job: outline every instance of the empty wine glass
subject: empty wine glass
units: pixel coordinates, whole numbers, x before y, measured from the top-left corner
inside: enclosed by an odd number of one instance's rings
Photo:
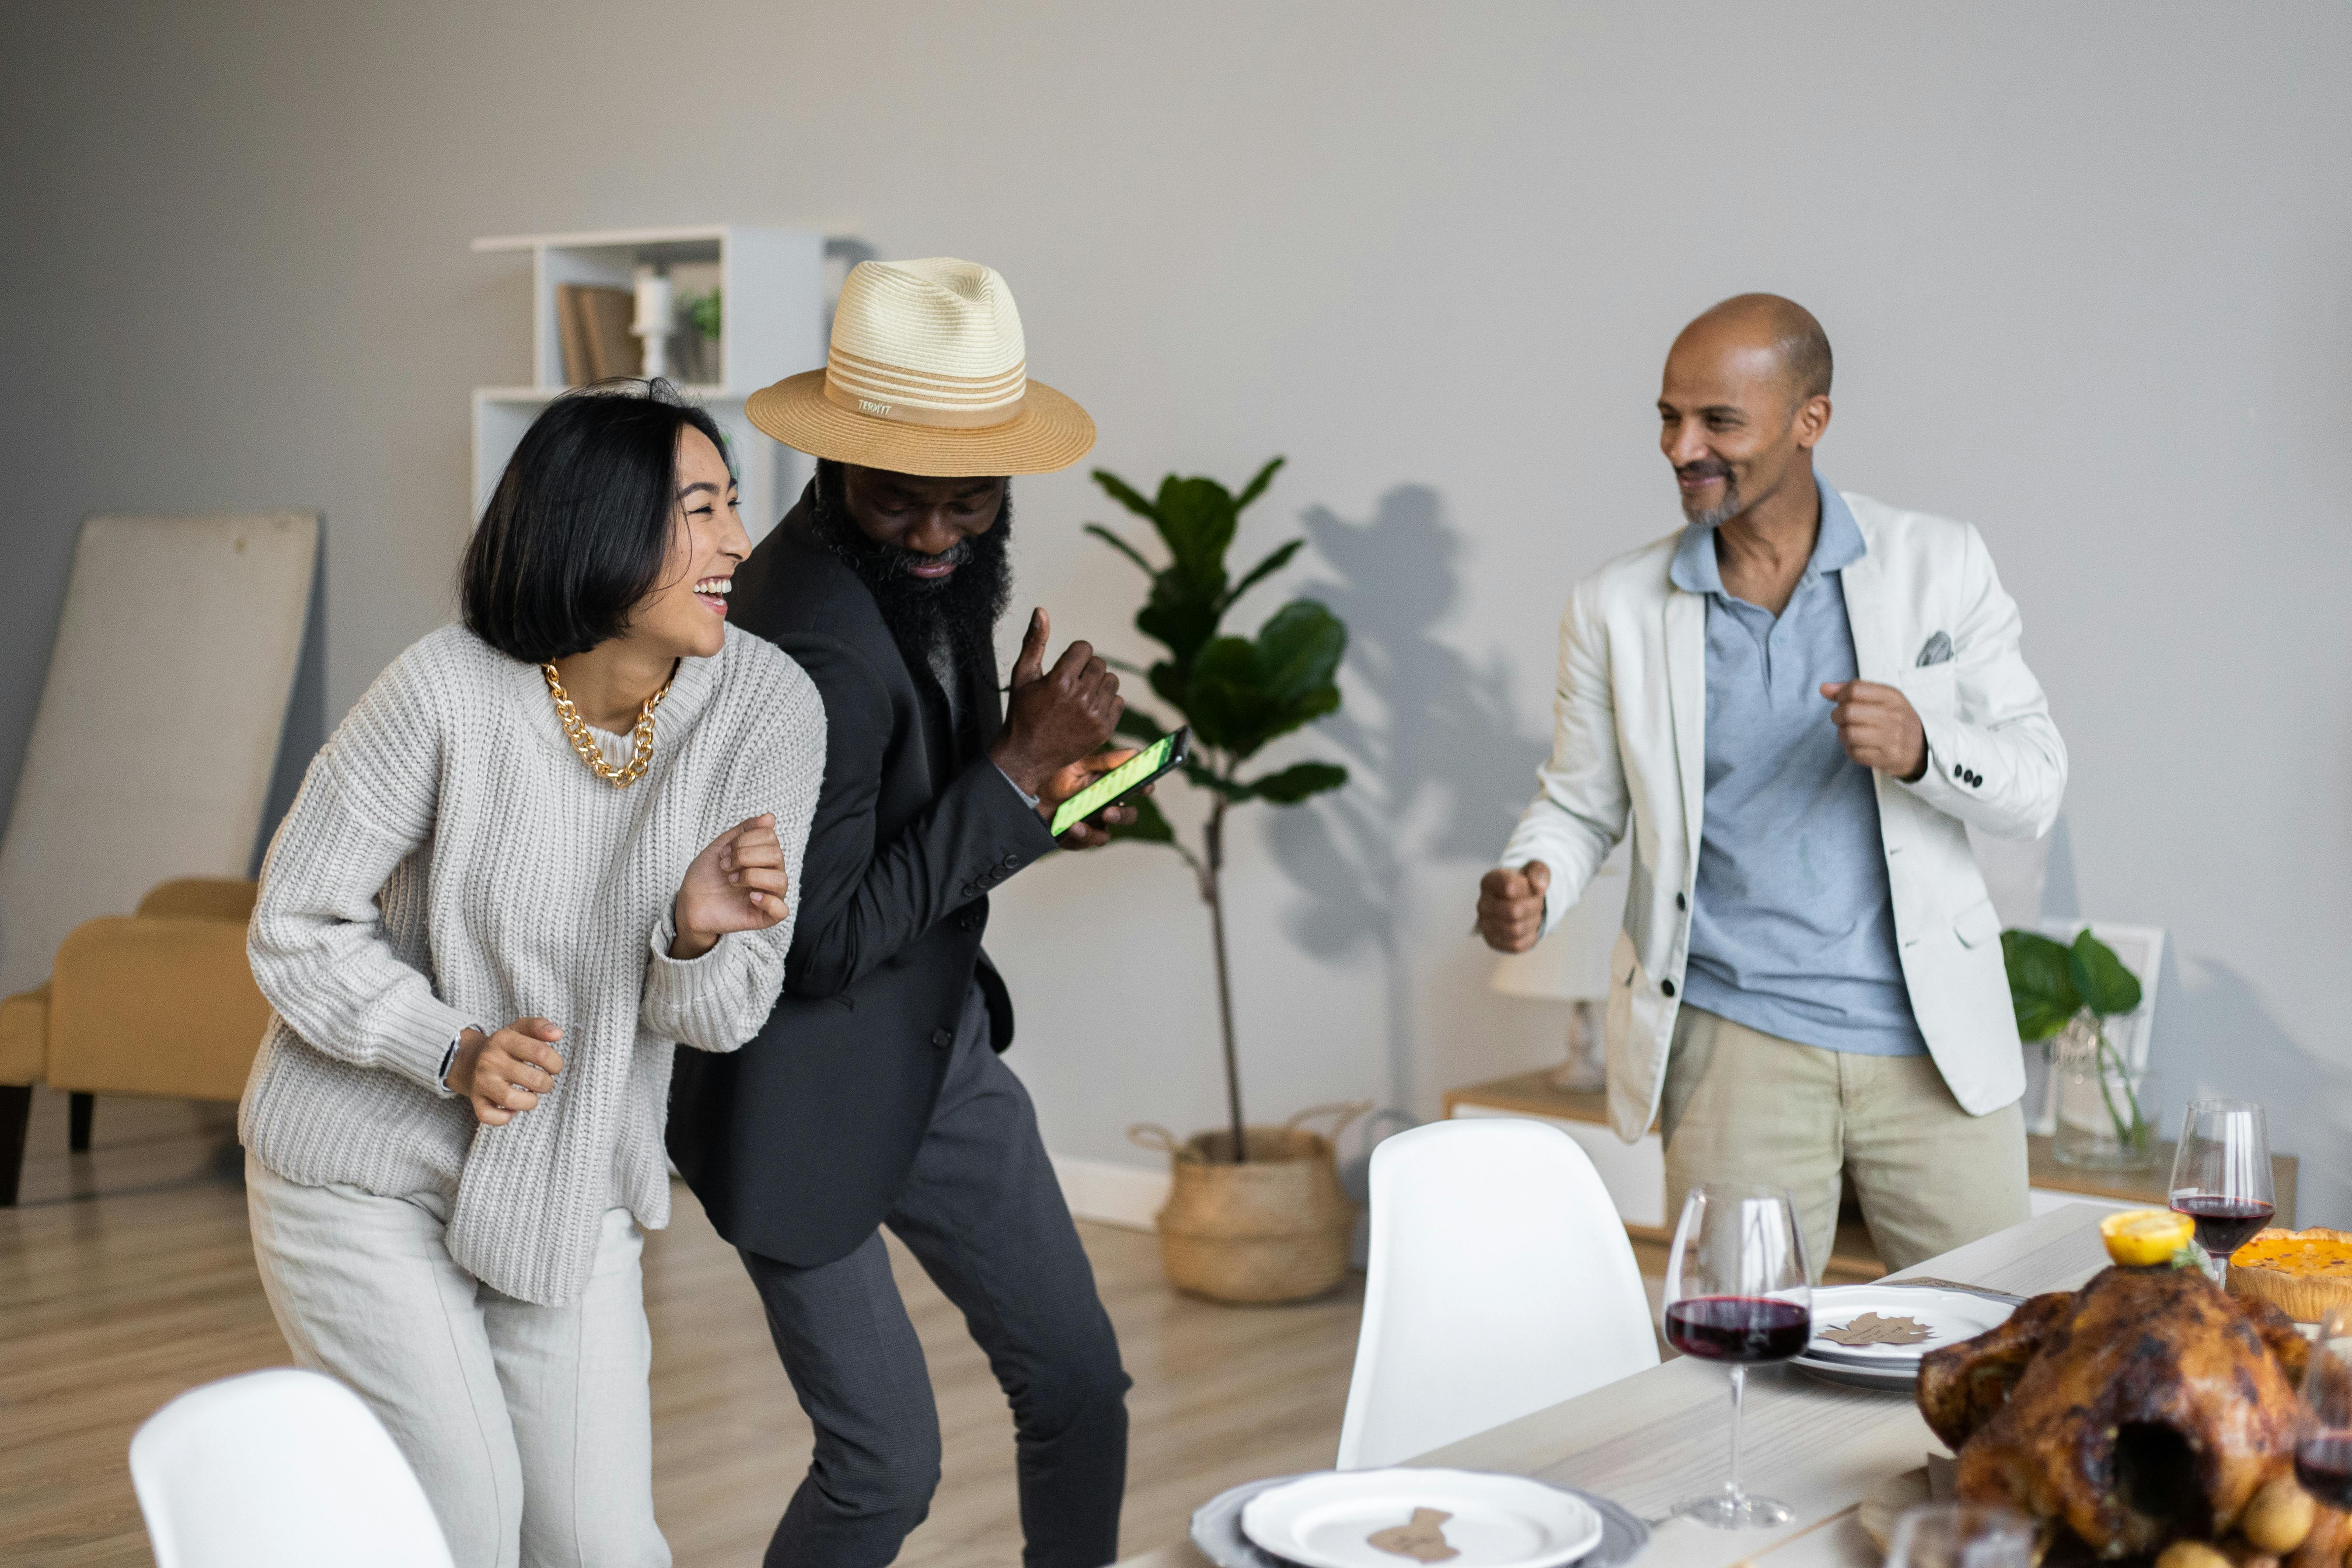
[[[2294,1471],[2305,1490],[2327,1508],[2352,1509],[2352,1312],[2339,1307],[2327,1313],[2312,1347],[2301,1393]]]
[[[2269,1223],[2274,1213],[2273,1169],[2267,1141],[2266,1111],[2259,1103],[2235,1100],[2200,1099],[2189,1103],[2170,1182],[2169,1207],[2193,1219],[2197,1239],[2211,1258],[2215,1282],[2225,1282],[2229,1256]]]
[[[1913,1506],[1899,1516],[1886,1555],[1885,1568],[2031,1568],[2035,1535],[2034,1524],[2022,1514],[1997,1505],[1959,1502],[1941,1502]]]
[[[1790,1196],[1781,1189],[1709,1182],[1689,1193],[1675,1235],[1665,1278],[1664,1322],[1666,1340],[1687,1356],[1728,1363],[1732,1401],[1730,1474],[1722,1489],[1677,1502],[1674,1513],[1716,1528],[1735,1529],[1768,1527],[1788,1522],[1792,1513],[1784,1503],[1747,1494],[1740,1482],[1740,1439],[1746,1366],[1789,1359],[1804,1350],[1811,1332],[1810,1277]]]

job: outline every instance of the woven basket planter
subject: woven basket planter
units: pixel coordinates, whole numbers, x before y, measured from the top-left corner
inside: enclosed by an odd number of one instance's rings
[[[1200,1132],[1181,1143],[1164,1128],[1145,1123],[1129,1130],[1137,1144],[1170,1154],[1171,1173],[1171,1197],[1156,1219],[1166,1275],[1178,1289],[1224,1303],[1270,1303],[1307,1300],[1335,1289],[1348,1275],[1357,1208],[1339,1184],[1332,1142],[1369,1103],[1318,1107],[1300,1112],[1280,1127],[1249,1127],[1246,1162],[1234,1162],[1230,1130]],[[1305,1129],[1300,1123],[1322,1114],[1337,1117],[1328,1136]]]

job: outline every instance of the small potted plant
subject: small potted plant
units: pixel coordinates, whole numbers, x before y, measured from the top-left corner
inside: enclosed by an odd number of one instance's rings
[[[1210,796],[1197,847],[1182,839],[1149,797],[1138,801],[1138,819],[1116,837],[1167,846],[1185,860],[1211,921],[1229,1123],[1181,1141],[1160,1126],[1137,1126],[1130,1137],[1171,1157],[1171,1195],[1158,1222],[1165,1269],[1178,1288],[1223,1301],[1304,1300],[1333,1288],[1346,1276],[1356,1211],[1339,1183],[1331,1140],[1364,1106],[1329,1106],[1300,1112],[1280,1126],[1248,1126],[1244,1119],[1223,880],[1228,814],[1249,803],[1292,805],[1346,783],[1344,766],[1313,760],[1244,777],[1244,770],[1265,745],[1339,709],[1336,675],[1346,647],[1347,629],[1324,605],[1304,598],[1284,605],[1250,638],[1223,632],[1223,618],[1248,591],[1289,563],[1305,541],[1286,542],[1234,580],[1225,563],[1243,511],[1264,494],[1284,461],[1273,458],[1236,495],[1213,479],[1168,475],[1151,498],[1104,469],[1093,475],[1105,492],[1151,524],[1171,560],[1159,566],[1127,540],[1097,523],[1087,529],[1137,565],[1150,580],[1136,627],[1167,650],[1144,674],[1153,695],[1193,731],[1184,776]],[[1121,732],[1148,743],[1168,731],[1168,721],[1131,704],[1121,720]],[[1338,1117],[1326,1136],[1301,1124],[1323,1113]]]
[[[709,293],[691,296],[683,300],[679,314],[688,331],[680,338],[677,369],[678,378],[688,384],[716,384],[721,379],[720,340],[722,322],[721,289],[714,288]]]
[[[2155,1163],[2156,1140],[2146,1112],[2147,1074],[2129,1064],[2107,1034],[2105,1021],[2137,1012],[2144,997],[2141,984],[2107,944],[2084,928],[2069,946],[2035,932],[2011,929],[2001,933],[2004,962],[2021,1037],[2026,1042],[2045,1041],[2056,1085],[2053,1158],[2071,1166],[2119,1170],[2147,1169]]]

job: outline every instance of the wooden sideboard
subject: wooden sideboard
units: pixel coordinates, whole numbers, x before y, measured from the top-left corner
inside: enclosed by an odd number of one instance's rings
[[[1654,1127],[1634,1144],[1623,1143],[1608,1125],[1605,1095],[1566,1093],[1550,1086],[1549,1068],[1449,1090],[1444,1097],[1445,1117],[1525,1117],[1558,1125],[1586,1149],[1633,1237],[1641,1241],[1670,1242],[1674,1216],[1666,1214],[1662,1137]],[[2058,1163],[2046,1136],[2028,1137],[2030,1200],[2036,1216],[2072,1203],[2095,1203],[2118,1208],[2166,1206],[2174,1144],[2161,1143],[2154,1167],[2141,1172],[2088,1171]],[[1843,1215],[1825,1276],[1835,1280],[1871,1279],[1885,1272],[1864,1226],[1852,1215]],[[2292,1155],[2273,1154],[2277,1225],[2294,1226],[2298,1162]]]

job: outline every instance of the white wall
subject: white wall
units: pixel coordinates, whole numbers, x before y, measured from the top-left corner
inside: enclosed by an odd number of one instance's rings
[[[2352,1054],[2340,998],[2351,912],[2352,650],[2345,465],[2352,363],[2352,102],[2340,88],[2352,20],[2340,5],[130,5],[87,0],[0,19],[6,571],[0,573],[0,786],[16,771],[77,517],[89,510],[316,505],[329,519],[329,710],[340,713],[390,656],[445,616],[467,499],[467,389],[523,374],[525,278],[518,258],[469,255],[473,235],[695,220],[824,226],[897,256],[956,253],[998,265],[1020,294],[1037,374],[1087,401],[1104,432],[1096,460],[1143,481],[1172,468],[1238,479],[1276,451],[1293,458],[1245,542],[1318,535],[1288,584],[1333,584],[1359,634],[1349,696],[1370,761],[1353,826],[1312,810],[1244,827],[1235,880],[1239,1005],[1256,1110],[1359,1095],[1425,1115],[1442,1087],[1542,1060],[1554,1021],[1485,993],[1467,900],[1541,750],[1557,608],[1575,575],[1678,521],[1648,406],[1669,336],[1697,308],[1743,288],[1785,290],[1818,311],[1839,349],[1838,416],[1822,463],[1840,484],[1979,522],[2013,592],[2075,763],[2053,900],[2175,932],[2158,1055],[2175,1092],[2207,1084],[2265,1097],[2308,1172],[2306,1217],[2352,1224]],[[1172,858],[1129,848],[1040,867],[1003,894],[992,944],[1024,1005],[1022,1067],[1057,1152],[1146,1163],[1120,1137],[1130,1120],[1206,1125],[1219,1105],[1203,919]],[[1116,517],[1078,470],[1019,487],[1022,595],[1053,605],[1059,627],[1132,653],[1135,575],[1076,527]]]

